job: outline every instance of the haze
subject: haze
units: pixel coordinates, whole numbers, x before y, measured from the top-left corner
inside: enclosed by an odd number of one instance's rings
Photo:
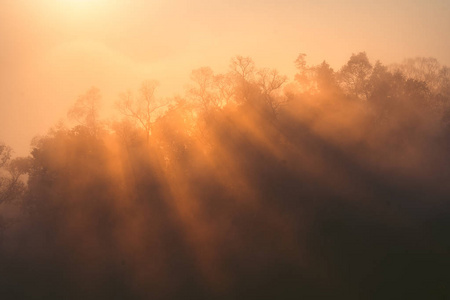
[[[450,64],[450,40],[448,36],[450,25],[450,5],[448,1],[258,1],[139,1],[98,0],[86,1],[67,0],[13,1],[4,0],[0,5],[0,140],[12,147],[17,155],[28,154],[31,138],[44,132],[64,116],[77,97],[93,85],[102,90],[105,110],[111,109],[120,92],[129,88],[134,89],[145,79],[159,80],[158,96],[171,96],[184,92],[191,70],[207,65],[219,72],[226,71],[230,57],[239,54],[252,57],[259,66],[274,67],[292,79],[296,69],[293,62],[299,53],[307,53],[309,62],[316,64],[325,59],[334,67],[340,67],[353,52],[366,51],[373,60],[379,59],[387,64],[401,61],[405,58],[420,56],[437,58],[443,64]]]
[[[0,299],[450,299],[450,95],[449,3],[445,1],[347,1],[339,3],[328,1],[190,1],[25,0],[2,2],[0,9],[0,218]]]

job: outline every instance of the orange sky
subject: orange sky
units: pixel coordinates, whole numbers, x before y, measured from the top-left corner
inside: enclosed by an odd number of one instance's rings
[[[450,0],[348,1],[320,0],[313,1],[291,0],[229,0],[225,1],[167,0],[0,0],[0,140],[13,147],[18,155],[27,155],[32,136],[45,133],[49,127],[65,116],[68,109],[90,86],[97,86],[102,91],[104,107],[111,107],[120,92],[129,88],[135,89],[144,79],[156,79],[160,81],[159,94],[169,96],[183,92],[192,69],[208,65],[218,72],[225,71],[231,57],[238,54],[252,57],[259,67],[274,67],[292,79],[295,71],[293,62],[299,53],[306,53],[309,62],[314,65],[325,59],[335,68],[343,65],[353,52],[366,51],[372,61],[379,59],[386,63],[398,62],[408,57],[423,56],[434,56],[443,64],[450,65]]]

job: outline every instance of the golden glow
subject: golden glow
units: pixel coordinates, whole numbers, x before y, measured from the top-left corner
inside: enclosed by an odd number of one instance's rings
[[[113,1],[103,0],[61,0],[59,1],[62,5],[66,5],[69,9],[83,10],[94,9],[98,9],[109,4],[107,3]]]
[[[308,62],[315,65],[325,59],[335,68],[344,64],[352,52],[366,51],[373,60],[379,59],[386,63],[399,62],[405,57],[430,56],[438,58],[443,64],[450,65],[450,44],[445,28],[449,28],[448,5],[443,1],[419,2],[412,6],[405,0],[393,2],[385,1],[371,3],[354,1],[343,4],[328,0],[319,3],[304,1],[266,1],[262,4],[257,1],[210,1],[207,5],[202,1],[174,1],[67,0],[23,1],[4,2],[0,11],[0,56],[2,65],[0,76],[0,117],[4,123],[0,128],[0,136],[21,154],[27,153],[29,140],[56,122],[80,93],[93,85],[98,87],[112,105],[120,91],[136,87],[143,79],[154,78],[161,82],[158,92],[165,97],[183,93],[191,70],[203,66],[209,66],[217,72],[226,72],[231,57],[237,54],[252,57],[259,67],[274,67],[292,79],[295,73],[294,60],[300,52],[307,53]],[[21,113],[31,122],[22,123],[18,118]],[[22,89],[30,93],[22,96]],[[8,128],[16,128],[13,135]]]
[[[43,0],[41,5],[36,8],[49,18],[58,21],[59,30],[62,30],[68,33],[71,31],[78,35],[82,32],[84,37],[91,32],[95,32],[99,27],[104,27],[105,22],[109,19],[113,18],[115,11],[117,11],[120,2],[113,0],[110,1],[106,0]]]
[[[28,182],[23,200],[17,187],[17,199],[31,209],[18,224],[19,239],[2,222],[2,191],[7,191],[3,174],[14,174],[8,157],[0,155],[0,263],[31,262],[32,270],[58,265],[54,276],[64,273],[77,291],[107,289],[110,295],[131,289],[134,297],[118,294],[122,298],[154,299],[145,293],[152,290],[159,298],[176,299],[179,291],[201,288],[216,293],[245,289],[250,279],[250,289],[275,285],[284,291],[315,278],[326,281],[340,278],[339,266],[344,267],[343,289],[355,278],[347,272],[355,267],[345,263],[355,243],[360,243],[359,235],[380,222],[380,232],[374,227],[374,241],[384,241],[385,217],[413,223],[414,208],[423,194],[440,201],[440,184],[447,181],[448,147],[441,150],[445,133],[442,95],[426,98],[423,84],[383,69],[375,72],[371,65],[379,58],[386,65],[409,56],[435,56],[444,64],[450,64],[450,43],[444,28],[450,28],[449,13],[437,4],[409,6],[407,1],[363,1],[231,0],[227,1],[179,0],[9,0],[0,11],[0,147],[4,141],[21,156],[31,155]],[[18,258],[2,260],[4,240],[38,246],[45,256],[20,254]],[[367,74],[357,67],[348,73],[339,70],[352,53],[366,50],[370,61]],[[397,246],[374,256],[363,248],[355,248],[376,263]],[[307,52],[307,67],[296,69],[294,61],[300,52]],[[412,207],[388,203],[396,198],[413,199]],[[345,260],[336,264],[326,254],[334,251]],[[153,95],[153,81],[140,88],[141,81],[153,79],[159,83]],[[59,118],[68,124],[47,131]],[[34,144],[30,154],[30,139],[41,134]],[[413,230],[406,226],[408,244]],[[231,293],[221,299],[241,298]],[[46,283],[42,289],[54,289],[54,285]],[[332,68],[320,64],[325,58]],[[31,284],[40,290],[40,281]],[[362,272],[375,269],[362,266]],[[12,279],[23,277],[12,272]],[[426,22],[414,16],[420,14]]]

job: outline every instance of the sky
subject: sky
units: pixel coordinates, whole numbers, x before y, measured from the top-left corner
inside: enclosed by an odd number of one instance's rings
[[[111,110],[120,93],[128,89],[135,90],[145,79],[157,79],[160,83],[156,96],[165,97],[183,95],[191,70],[209,65],[217,73],[226,72],[231,58],[236,55],[250,56],[258,67],[275,68],[292,79],[295,73],[294,61],[299,53],[306,53],[308,64],[317,64],[325,60],[336,69],[343,65],[354,52],[366,51],[372,62],[379,60],[386,64],[400,62],[406,58],[421,56],[437,58],[442,64],[450,66],[450,0],[379,0],[375,1],[351,0],[343,1],[325,0],[306,1],[298,0],[208,0],[0,0],[0,141],[12,147],[17,155],[28,155],[32,137],[45,134],[49,128],[65,117],[68,110],[78,97],[94,85],[102,91],[104,110]]]

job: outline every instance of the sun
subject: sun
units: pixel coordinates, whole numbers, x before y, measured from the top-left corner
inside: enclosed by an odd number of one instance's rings
[[[67,4],[68,5],[74,8],[93,8],[101,4],[105,4],[103,3],[107,1],[101,0],[61,0]]]
[[[65,7],[66,9],[83,10],[87,10],[98,9],[102,7],[108,6],[108,2],[110,4],[115,1],[101,0],[54,0],[52,1],[60,7]]]
[[[100,15],[105,15],[103,14],[108,13],[113,6],[116,1],[106,0],[51,0],[54,4],[53,8],[58,10],[60,14],[69,17],[67,18],[83,19]]]

